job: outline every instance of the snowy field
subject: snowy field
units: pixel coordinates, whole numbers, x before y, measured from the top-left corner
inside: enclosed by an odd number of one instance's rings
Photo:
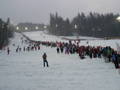
[[[95,58],[91,59],[87,58],[83,60],[81,60],[77,54],[68,55],[62,54],[57,54],[56,52],[56,48],[52,48],[43,46],[41,46],[41,50],[39,51],[22,52],[16,53],[15,50],[18,45],[22,47],[27,45],[26,44],[22,44],[20,38],[23,36],[19,35],[21,34],[15,33],[15,37],[11,40],[11,42],[9,46],[11,51],[9,56],[8,54],[7,56],[7,52],[3,50],[4,51],[0,51],[0,90],[120,90],[120,84],[119,86],[120,81],[120,77],[119,70],[114,67],[113,63],[105,63],[104,59]],[[23,34],[25,34],[31,38],[31,39],[41,41],[41,40],[46,41],[52,40],[56,41],[61,40],[59,37],[51,36],[47,35],[42,32],[36,32],[30,33],[32,32],[27,32]],[[115,49],[117,49],[116,44],[117,42],[120,46],[120,40],[90,40],[88,44],[91,45],[95,46],[99,45],[104,46],[110,46],[114,48]],[[42,55],[45,51],[46,52],[48,56],[48,61],[50,66],[49,68],[45,67],[46,68],[43,67],[42,56]],[[86,45],[86,41],[81,41],[80,45]],[[12,45],[15,44],[15,46]]]
[[[24,34],[28,36],[33,40],[40,41],[38,40],[43,41],[49,41],[47,40],[52,41],[67,41],[62,39],[63,38],[75,39],[79,39],[77,38],[82,39],[96,40],[101,39],[99,38],[87,37],[79,36],[81,37],[71,36],[55,36],[47,34],[47,32],[46,31],[42,32],[44,31],[34,31],[30,32],[24,32]]]
[[[120,45],[120,39],[108,40],[103,40],[99,38],[87,37],[79,37],[79,39],[86,39],[86,40],[82,40],[80,41],[80,45],[89,46],[87,45],[93,46],[101,46],[105,47],[106,46],[110,46],[116,50],[117,50],[117,46],[116,43]],[[70,37],[66,36],[68,37],[62,36],[55,36],[49,35],[45,32],[41,31],[37,31],[33,32],[25,32],[24,34],[30,38],[31,40],[42,41],[53,41],[54,42],[58,41],[65,42],[69,42],[60,38],[66,37],[64,38],[75,39],[77,38],[74,36],[71,37],[69,36]],[[87,40],[89,43],[87,44]]]

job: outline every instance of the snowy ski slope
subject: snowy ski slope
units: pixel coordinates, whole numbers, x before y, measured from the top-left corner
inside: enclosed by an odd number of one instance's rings
[[[116,69],[114,67],[113,63],[105,63],[103,59],[94,58],[92,59],[87,58],[83,60],[81,60],[77,54],[69,55],[61,54],[57,54],[56,52],[56,48],[53,48],[42,46],[40,51],[20,52],[16,53],[15,50],[18,45],[22,47],[26,46],[26,44],[22,44],[20,38],[23,36],[19,35],[21,34],[15,33],[15,37],[11,40],[11,42],[9,46],[11,51],[9,56],[6,51],[7,50],[0,51],[0,90],[120,90],[120,85],[119,87],[120,79],[120,75]],[[31,38],[31,39],[36,40],[54,40],[61,40],[59,38],[47,35],[42,33],[41,35],[37,32],[33,33],[29,32],[25,34]],[[118,40],[107,40],[109,41],[101,40],[96,40],[92,41],[89,41],[88,45],[100,45],[104,46],[109,45],[116,49],[116,42],[119,43],[120,41]],[[46,52],[48,56],[48,61],[50,66],[49,68],[45,67],[46,68],[43,67],[42,56],[42,55],[45,51]],[[86,45],[86,41],[81,41],[80,45]],[[15,44],[15,46],[12,45]],[[38,36],[36,35],[39,34]]]
[[[77,39],[76,36],[70,36],[72,37],[68,36],[70,37],[66,36],[68,37],[62,36],[54,36],[50,35],[45,32],[41,31],[35,31],[31,32],[25,32],[24,34],[33,40],[38,41],[53,41],[54,42],[58,41],[65,42],[69,42],[66,40],[61,39],[63,38],[63,37],[71,39]],[[80,36],[79,39],[84,39],[86,40],[81,40],[80,42],[80,46],[81,45],[89,46],[87,45],[94,46],[101,46],[105,47],[106,46],[110,46],[116,50],[117,50],[117,46],[116,43],[120,45],[120,39],[108,40],[104,40],[103,38],[103,40],[99,38],[88,37],[84,37]],[[88,40],[89,43],[88,44],[86,43]]]

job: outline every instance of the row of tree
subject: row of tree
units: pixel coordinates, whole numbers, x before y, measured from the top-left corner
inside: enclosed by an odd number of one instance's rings
[[[1,19],[0,20],[0,49],[1,49],[9,43],[9,38],[12,37],[13,37],[13,28],[15,28],[11,25],[10,24],[10,19],[8,18],[6,22]]]
[[[120,22],[119,22],[115,19],[120,15],[118,14],[109,13],[105,14],[93,13],[91,12],[87,15],[83,14],[85,13],[79,13],[76,17],[75,16],[71,22],[68,18],[65,20],[60,16],[58,16],[57,12],[54,16],[54,14],[50,14],[50,24],[49,31],[51,34],[58,35],[79,35],[86,36],[103,37],[116,37],[120,36]]]
[[[66,20],[62,20],[64,19],[60,16],[58,16],[57,12],[56,15],[50,14],[50,23],[49,32],[56,35],[72,35],[72,27],[70,22],[68,18]],[[69,32],[68,33],[68,31],[69,31]]]

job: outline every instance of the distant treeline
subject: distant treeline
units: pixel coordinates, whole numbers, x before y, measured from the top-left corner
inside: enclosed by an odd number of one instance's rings
[[[11,25],[10,24],[10,19],[8,17],[8,20],[6,22],[1,19],[0,20],[0,49],[1,49],[9,43],[9,38],[12,37],[13,37],[13,31],[14,27]]]
[[[59,17],[57,13],[55,14],[50,14],[50,24],[49,31],[51,34],[58,35],[75,35],[79,36],[80,35],[85,36],[102,37],[114,37],[118,36],[119,38],[120,34],[120,22],[118,22],[116,18],[120,15],[118,14],[109,13],[105,14],[102,14],[90,12],[88,15],[83,14],[85,13],[80,13],[70,21],[68,18],[65,21],[60,15]]]

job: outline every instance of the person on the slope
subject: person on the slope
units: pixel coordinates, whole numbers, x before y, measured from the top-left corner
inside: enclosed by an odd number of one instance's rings
[[[10,51],[9,46],[7,49],[7,53],[9,56]]]
[[[44,68],[46,63],[47,67],[49,67],[47,59],[47,56],[45,52],[42,57],[43,57],[43,64]]]
[[[57,49],[57,53],[59,53],[59,47],[57,47],[56,51]]]
[[[117,53],[118,52],[114,52],[112,55],[112,60],[114,64],[116,69],[119,68],[118,58]]]

